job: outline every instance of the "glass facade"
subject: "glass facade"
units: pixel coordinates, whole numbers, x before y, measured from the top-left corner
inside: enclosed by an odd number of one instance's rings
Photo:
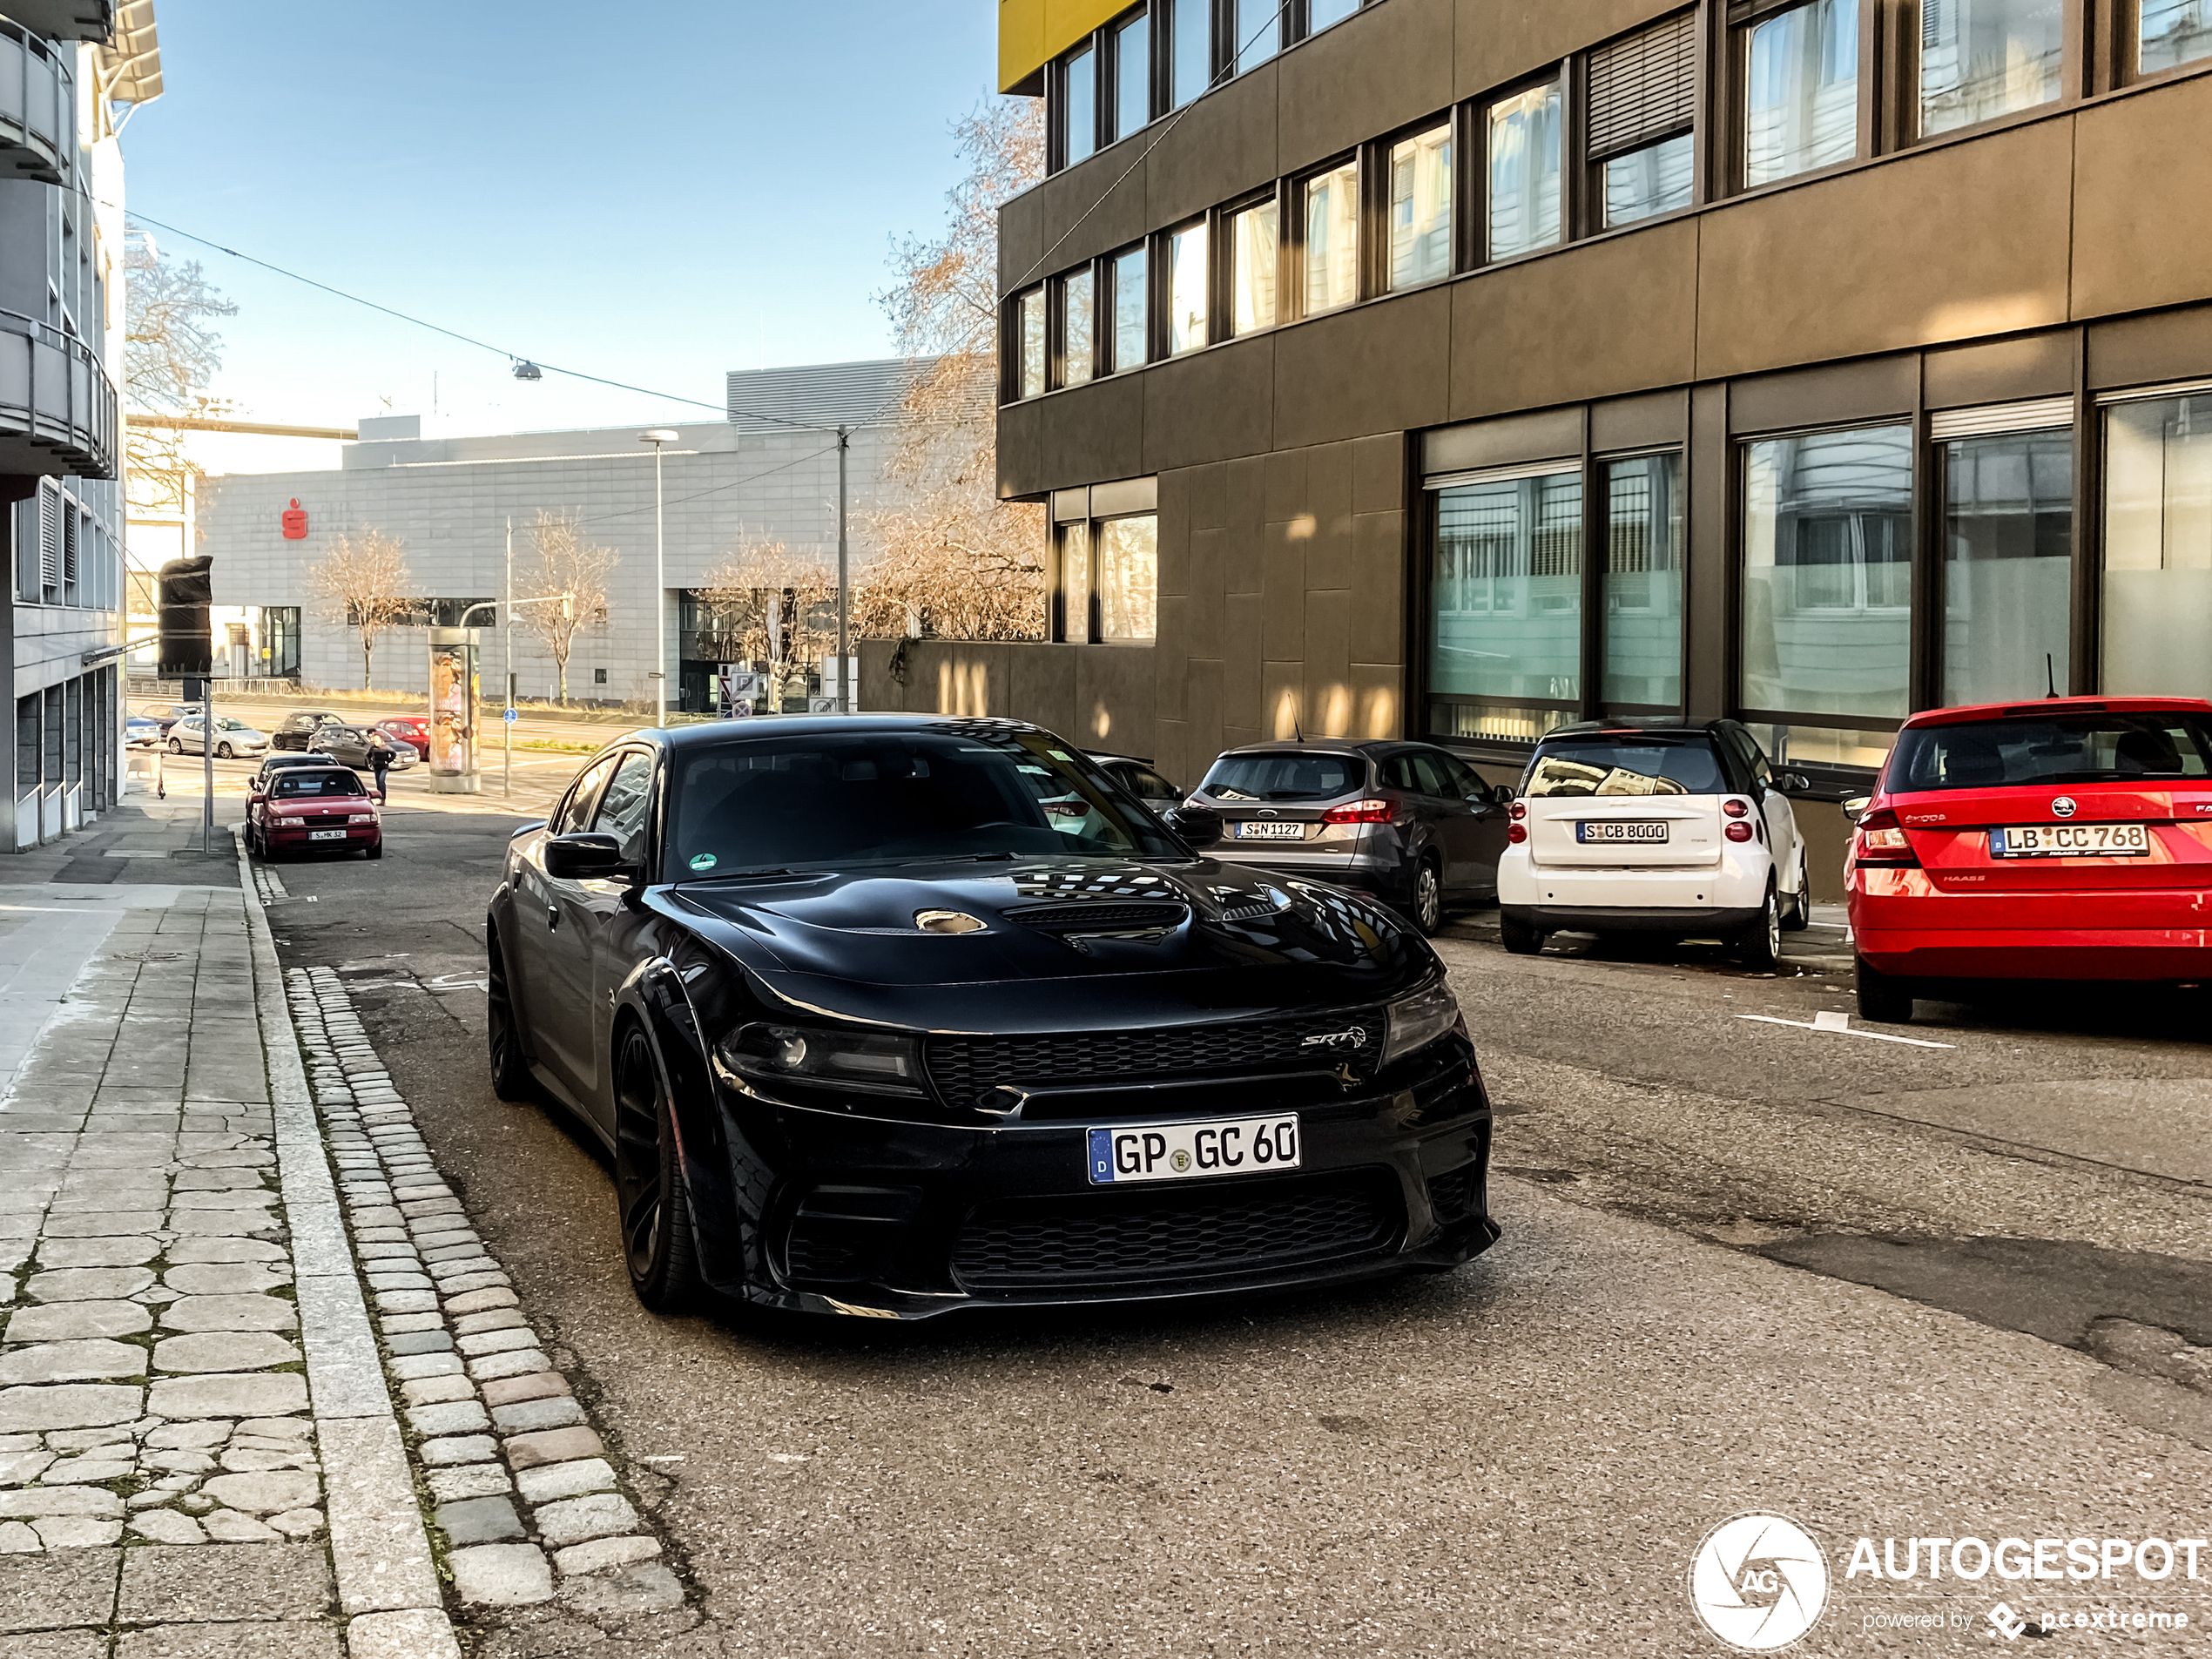
[[[1561,91],[1555,80],[1490,105],[1488,115],[1488,201],[1486,257],[1494,260],[1558,243],[1561,233]]]
[[[1232,0],[1233,46],[1236,55],[1236,71],[1240,75],[1271,59],[1280,49],[1284,13],[1288,8],[1278,0]]]
[[[1920,125],[1924,135],[1948,132],[2052,101],[2060,96],[2066,0],[1922,0],[1920,13]]]
[[[1689,207],[1693,200],[1695,135],[1685,132],[1606,161],[1602,168],[1603,223],[1609,228]]]
[[[1157,637],[1157,516],[1146,515],[1103,521],[1097,527],[1097,604],[1100,640],[1109,643],[1150,643]]]
[[[1211,78],[1211,0],[1159,0],[1170,30],[1165,67],[1168,83],[1163,102],[1168,110],[1178,109],[1204,91]]]
[[[1231,327],[1232,334],[1242,335],[1271,327],[1277,321],[1277,277],[1278,243],[1278,215],[1277,204],[1271,199],[1234,214],[1228,219],[1231,266]]]
[[[1096,51],[1088,45],[1067,55],[1062,64],[1062,146],[1064,161],[1069,165],[1088,158],[1096,150],[1097,105],[1097,69]]]
[[[1358,168],[1349,162],[1305,180],[1302,187],[1305,233],[1305,314],[1311,315],[1350,304],[1359,298],[1358,260]]]
[[[2105,409],[2102,608],[2102,690],[2114,693],[2212,697],[2212,392],[2117,404]]]
[[[1683,705],[1683,609],[1686,519],[1683,494],[1683,456],[1677,452],[1603,462],[1605,555],[1601,698],[1608,706],[1676,709]]]
[[[1447,125],[1393,145],[1391,156],[1391,288],[1400,290],[1448,276],[1452,264],[1452,148],[1450,126]]]
[[[2212,0],[2140,0],[2138,37],[2138,71],[2149,74],[2212,57]]]
[[[1018,362],[1019,395],[1024,399],[1042,395],[1047,386],[1047,338],[1045,295],[1042,287],[1025,292],[1020,298],[1018,308],[1019,357]]]
[[[2062,693],[2068,687],[2073,533],[2073,434],[2069,428],[1963,438],[1943,445],[1945,624],[1941,702],[1956,705],[2042,696],[2054,684]]]
[[[1745,30],[1745,184],[1756,186],[1850,159],[1857,153],[1859,0],[1815,0],[1764,21]]]
[[[1430,688],[1433,692],[1536,703],[1578,700],[1581,692],[1583,486],[1579,469],[1451,485],[1437,491],[1435,557],[1430,599]]]
[[[1062,612],[1060,637],[1069,643],[1088,643],[1091,637],[1091,603],[1092,581],[1089,523],[1079,520],[1059,526]]]
[[[1355,14],[1360,8],[1361,0],[1309,0],[1309,31],[1317,32]]]
[[[1118,372],[1143,366],[1148,358],[1147,253],[1142,246],[1116,256],[1112,263],[1113,284],[1113,307],[1112,369]]]
[[[1898,719],[1908,711],[1912,580],[1912,428],[1901,425],[1804,435],[1752,442],[1745,447],[1740,701],[1748,709],[1816,715]]]
[[[1204,221],[1171,233],[1168,239],[1169,288],[1168,352],[1172,356],[1204,347],[1208,342],[1208,233]]]
[[[1150,102],[1150,32],[1149,15],[1141,13],[1112,33],[1115,68],[1114,138],[1126,138],[1142,130],[1149,123]]]
[[[1062,281],[1061,380],[1063,386],[1077,386],[1087,382],[1093,378],[1096,348],[1095,328],[1095,276],[1089,267],[1066,276]]]

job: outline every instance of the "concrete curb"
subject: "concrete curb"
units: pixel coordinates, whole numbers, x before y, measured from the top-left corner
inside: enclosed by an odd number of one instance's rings
[[[321,1447],[330,1548],[340,1596],[354,1652],[408,1659],[460,1659],[379,1353],[295,1035],[285,984],[253,868],[240,839],[236,847],[253,969],[256,1011],[268,1072],[282,1199],[292,1234],[299,1313],[314,1416]]]

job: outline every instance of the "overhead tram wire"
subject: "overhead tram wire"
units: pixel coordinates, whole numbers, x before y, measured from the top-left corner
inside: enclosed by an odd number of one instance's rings
[[[1007,292],[1015,293],[1025,288],[1081,226],[1145,163],[1153,151],[1168,137],[1200,98],[1234,78],[1244,51],[1257,41],[1268,26],[1276,28],[1279,42],[1282,20],[1290,9],[1291,0],[1284,0],[1269,19],[1233,51],[1223,69],[1197,94],[1177,109],[1126,170],[1092,202]]]

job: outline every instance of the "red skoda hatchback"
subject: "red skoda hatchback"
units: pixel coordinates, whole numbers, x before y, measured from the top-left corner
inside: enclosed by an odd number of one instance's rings
[[[1932,711],[1908,720],[1858,820],[1845,866],[1849,914],[1858,948],[1858,1003],[1862,1018],[1909,1022],[1915,995],[1935,995],[1934,981],[1991,980],[2195,981],[2212,977],[2212,703],[2195,699],[2072,698]]]

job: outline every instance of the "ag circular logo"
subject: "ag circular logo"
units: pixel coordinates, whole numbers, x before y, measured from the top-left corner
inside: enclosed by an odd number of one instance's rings
[[[1789,1520],[1774,1514],[1750,1513],[1730,1518],[1708,1534],[1694,1555],[1687,1581],[1691,1605],[1708,1630],[1724,1643],[1744,1652],[1771,1653],[1797,1642],[1817,1624],[1826,1605],[1829,1586],[1828,1567],[1819,1546],[1805,1531]]]
[[[2070,819],[2077,810],[2077,803],[2072,797],[2061,796],[2054,799],[2051,805],[2054,815],[2061,819]]]

